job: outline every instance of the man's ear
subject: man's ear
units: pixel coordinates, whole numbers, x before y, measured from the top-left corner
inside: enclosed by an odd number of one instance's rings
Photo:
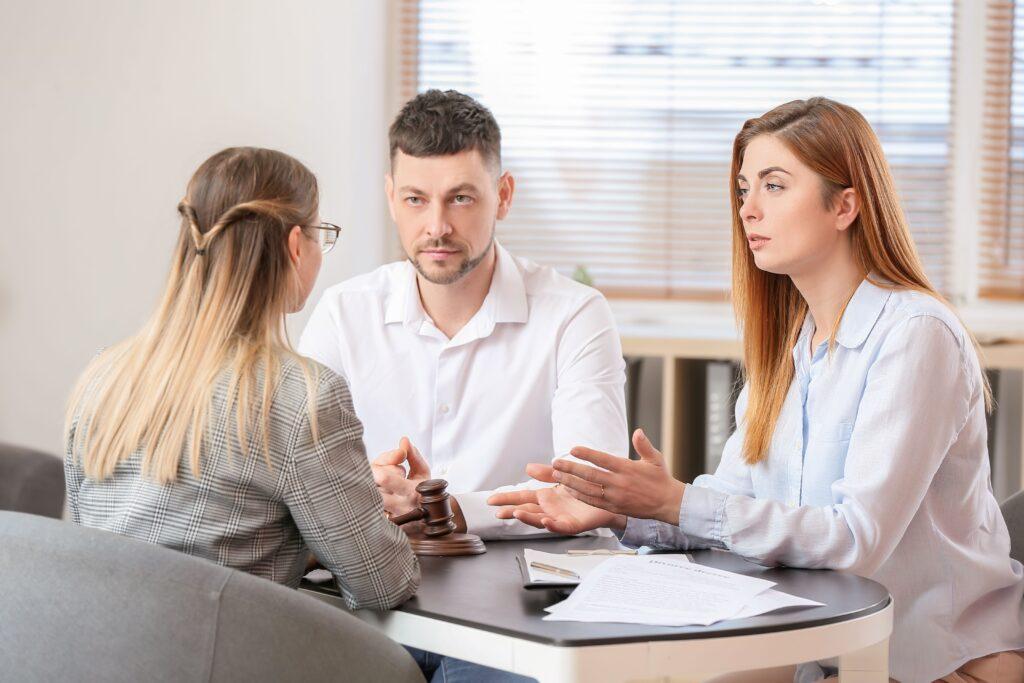
[[[845,231],[855,221],[859,214],[860,204],[860,200],[855,189],[851,188],[845,188],[838,193],[835,199],[834,209],[835,209],[836,228],[841,231]]]
[[[394,181],[391,173],[385,173],[385,192],[390,215],[393,221],[396,221],[394,206]]]
[[[508,172],[504,172],[498,180],[498,192],[499,204],[496,219],[501,220],[506,217],[511,207],[515,186],[515,182],[513,176]]]

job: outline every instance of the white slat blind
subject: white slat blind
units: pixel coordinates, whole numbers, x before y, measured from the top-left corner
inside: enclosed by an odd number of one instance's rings
[[[953,0],[778,0],[772,3],[677,0],[506,0],[500,3],[465,0],[404,0],[399,3],[400,77],[404,98],[429,88],[457,89],[478,98],[493,111],[503,131],[504,166],[518,178],[517,195],[510,217],[499,226],[499,237],[512,251],[570,273],[583,264],[598,287],[611,294],[671,297],[719,297],[730,288],[729,164],[732,140],[743,121],[785,101],[823,94],[860,108],[879,133],[891,163],[920,252],[936,285],[944,286],[949,261],[947,208]]]
[[[1024,2],[1020,0],[988,0],[986,29],[986,63],[982,178],[981,237],[979,271],[980,296],[988,298],[1024,298]]]

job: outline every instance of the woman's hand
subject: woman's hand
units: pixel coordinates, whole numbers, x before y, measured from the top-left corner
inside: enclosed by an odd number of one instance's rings
[[[564,459],[556,459],[553,464],[553,479],[562,485],[576,499],[591,506],[600,508],[609,512],[641,519],[654,519],[675,525],[679,525],[679,511],[686,484],[671,477],[664,456],[654,448],[641,429],[637,429],[633,435],[633,444],[640,458],[637,462],[583,447],[574,447],[570,454],[602,469]]]
[[[501,506],[495,516],[500,519],[516,519],[532,526],[560,534],[573,535],[601,527],[624,529],[626,518],[586,504],[574,497],[562,486],[546,488],[503,492],[492,495],[487,501],[489,505]],[[552,466],[540,464],[529,464],[526,470],[531,477],[540,481],[552,482],[554,473]]]
[[[384,509],[394,515],[399,515],[420,506],[420,497],[416,490],[416,486],[423,481],[431,478],[430,467],[418,450],[407,437],[401,437],[398,448],[383,453],[371,462],[371,470],[384,504]],[[403,466],[407,461],[409,465],[408,473]]]

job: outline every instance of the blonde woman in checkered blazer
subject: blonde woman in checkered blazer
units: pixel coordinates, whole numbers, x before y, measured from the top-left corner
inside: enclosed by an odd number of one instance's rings
[[[328,369],[293,352],[285,334],[284,315],[302,308],[319,271],[322,255],[335,243],[338,227],[319,223],[317,180],[300,162],[278,151],[235,147],[215,154],[198,168],[179,207],[181,224],[167,285],[158,309],[137,334],[100,354],[86,369],[70,399],[67,418],[65,467],[72,520],[169,547],[295,587],[314,556],[334,575],[349,606],[387,609],[405,601],[417,590],[420,569],[403,532],[386,520],[363,446],[362,433],[345,381]]]

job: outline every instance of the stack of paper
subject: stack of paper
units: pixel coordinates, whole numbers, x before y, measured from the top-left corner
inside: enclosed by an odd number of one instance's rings
[[[795,606],[817,606],[823,604],[772,590],[773,582],[691,563],[682,558],[656,555],[634,557],[611,557],[591,570],[569,598],[548,608],[545,620],[558,621],[609,622],[673,626],[709,625],[721,620],[750,617],[784,607]]]

